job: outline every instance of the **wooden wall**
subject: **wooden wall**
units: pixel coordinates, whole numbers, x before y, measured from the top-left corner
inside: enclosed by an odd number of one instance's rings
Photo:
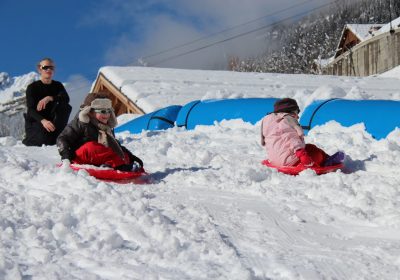
[[[142,114],[146,113],[116,87],[101,73],[100,73],[97,78],[94,86],[92,92],[106,92],[110,93],[112,101],[116,116],[127,113]]]

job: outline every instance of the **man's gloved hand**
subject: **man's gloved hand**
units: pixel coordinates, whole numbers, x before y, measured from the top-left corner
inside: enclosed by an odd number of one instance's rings
[[[295,152],[296,155],[299,159],[302,165],[306,167],[310,167],[314,165],[314,163],[312,159],[308,154],[305,149],[300,149]]]

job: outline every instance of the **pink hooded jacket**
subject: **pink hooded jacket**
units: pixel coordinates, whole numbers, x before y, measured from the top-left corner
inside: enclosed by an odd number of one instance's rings
[[[288,113],[271,113],[264,117],[262,121],[261,131],[262,135],[261,134],[262,139],[261,144],[266,148],[268,159],[272,164],[279,166],[295,166],[299,160],[295,153],[299,149],[305,148],[304,133],[296,118],[295,118]]]

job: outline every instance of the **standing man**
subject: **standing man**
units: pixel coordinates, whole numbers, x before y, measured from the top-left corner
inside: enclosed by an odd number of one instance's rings
[[[72,108],[69,104],[69,95],[61,82],[53,80],[53,76],[55,71],[55,65],[52,59],[48,58],[44,58],[37,64],[37,70],[40,75],[40,80],[31,83],[27,88],[26,95],[27,113],[24,114],[25,120],[25,137],[22,142],[28,146],[54,145],[58,136],[67,124]]]

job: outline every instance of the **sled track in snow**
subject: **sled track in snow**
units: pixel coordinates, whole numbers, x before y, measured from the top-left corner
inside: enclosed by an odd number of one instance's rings
[[[244,266],[249,270],[253,280],[285,278],[285,274],[289,279],[354,279],[354,277],[361,277],[361,279],[374,279],[373,272],[377,255],[364,255],[355,248],[348,247],[351,243],[346,240],[352,239],[330,226],[310,223],[305,221],[293,222],[288,220],[267,205],[267,201],[258,200],[254,197],[248,197],[239,201],[230,200],[226,195],[220,196],[216,192],[213,201],[208,201],[209,195],[198,196],[198,202],[208,213],[223,242],[234,250]],[[241,214],[236,213],[232,215],[235,209],[240,209]],[[263,240],[263,243],[254,243],[254,240]],[[340,259],[333,257],[339,255],[343,256]],[[375,240],[371,238],[372,246]],[[252,240],[251,236],[258,236]],[[193,199],[193,192],[190,193]]]
[[[279,222],[283,219],[270,209],[268,211],[257,209],[257,213],[264,223],[248,228],[233,229],[222,225],[227,218],[219,207],[208,204],[206,208],[215,223],[217,229],[225,243],[234,249],[243,264],[252,274],[254,279],[273,279],[275,275],[271,275],[266,268],[273,265],[274,262],[278,262],[290,263],[290,259],[297,258],[297,252],[300,248],[306,254],[315,254],[318,249],[312,243],[305,239],[297,236],[287,227],[286,222]],[[328,276],[334,279],[348,279],[347,276],[334,269],[321,258],[320,262],[314,265],[319,272],[323,271],[324,276]],[[317,275],[303,264],[296,269],[299,275],[305,279],[320,279]],[[247,238],[253,234],[265,234],[264,244],[251,244],[251,238]],[[281,240],[277,241],[273,236],[277,236],[281,235]],[[276,247],[280,248],[279,252],[273,252]],[[282,270],[278,274],[284,273]],[[314,248],[311,251],[310,246]],[[282,268],[280,270],[286,269]]]

